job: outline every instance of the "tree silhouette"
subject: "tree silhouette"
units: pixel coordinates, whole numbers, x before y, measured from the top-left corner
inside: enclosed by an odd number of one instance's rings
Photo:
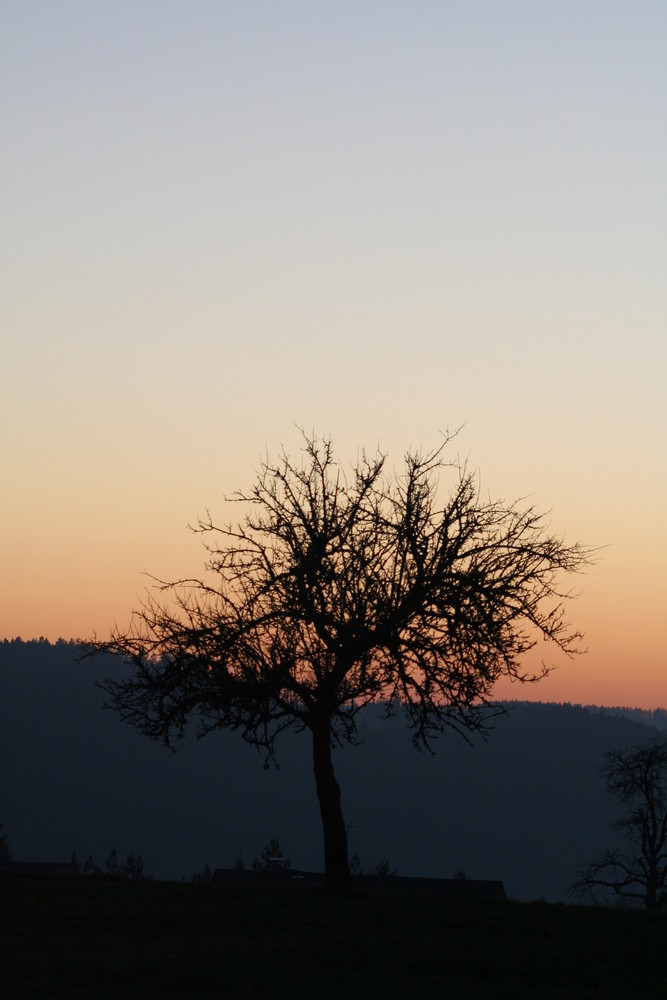
[[[190,880],[194,883],[210,883],[213,877],[213,873],[207,862],[201,871],[194,874]]]
[[[271,870],[277,868],[291,868],[291,860],[285,857],[278,838],[272,837],[261,852],[260,858],[255,858],[252,863],[252,870]]]
[[[497,679],[536,680],[547,668],[529,674],[520,661],[542,639],[570,655],[578,651],[581,637],[565,620],[560,574],[579,571],[590,560],[591,550],[548,534],[545,517],[530,507],[482,499],[475,477],[456,461],[444,461],[449,435],[433,453],[407,452],[401,472],[389,472],[384,454],[362,455],[347,475],[336,462],[331,441],[304,434],[298,462],[283,451],[277,461],[263,460],[253,489],[232,496],[246,512],[239,524],[215,525],[209,515],[197,524],[208,554],[205,578],[157,582],[125,632],[115,628],[108,640],[93,643],[95,650],[120,654],[133,668],[132,675],[104,682],[109,705],[150,737],[170,745],[184,734],[190,718],[198,718],[200,735],[229,726],[273,758],[276,736],[289,727],[310,731],[315,779],[323,828],[327,885],[342,886],[349,882],[347,836],[332,756],[333,747],[356,739],[356,713],[368,703],[384,701],[389,711],[398,702],[406,711],[415,744],[424,746],[447,725],[464,733],[479,730],[494,711],[492,692]],[[442,481],[445,474],[452,481],[447,496]]]
[[[624,835],[625,842],[622,848],[607,850],[600,858],[580,867],[577,881],[571,887],[574,894],[580,897],[588,895],[595,899],[606,896],[610,891],[618,897],[641,901],[649,909],[657,909],[667,888],[667,737],[657,736],[640,746],[608,752],[601,770],[608,792],[622,803],[624,811],[612,827]]]
[[[103,875],[102,870],[94,861],[91,853],[89,854],[82,866],[82,874],[87,877],[94,877]]]
[[[122,877],[130,879],[144,879],[143,862],[141,853],[137,853],[137,855],[129,854],[125,863],[120,870]]]
[[[106,862],[106,874],[113,877],[118,877],[121,872],[121,868],[117,850],[117,848],[113,845],[109,852]]]

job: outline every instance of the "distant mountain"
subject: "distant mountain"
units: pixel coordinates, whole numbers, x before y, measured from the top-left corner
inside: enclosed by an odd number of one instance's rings
[[[580,709],[593,714],[604,715],[627,719],[650,726],[661,731],[667,730],[667,710],[660,708],[652,710],[619,706],[609,707],[589,704],[585,705],[568,703],[545,703],[539,702],[531,704],[557,704],[561,707]],[[511,701],[503,703],[509,708],[527,703],[517,701]]]
[[[80,649],[71,643],[0,642],[0,814],[15,860],[67,861],[74,848],[82,861],[90,852],[101,866],[113,844],[121,857],[141,851],[145,870],[163,878],[188,877],[205,865],[229,867],[240,852],[248,865],[271,837],[276,835],[298,869],[322,869],[321,833],[307,734],[286,733],[278,749],[279,768],[263,769],[264,758],[233,733],[215,732],[201,741],[185,740],[175,755],[121,722],[115,713],[101,710],[103,695],[94,681],[118,669],[117,661],[101,658],[79,661]],[[434,756],[414,750],[404,718],[383,719],[381,707],[366,709],[360,720],[361,746],[339,749],[334,757],[349,828],[350,848],[369,867],[387,858],[400,874],[447,877],[462,869],[472,878],[502,879],[509,894],[522,899],[563,899],[576,867],[608,843],[608,827],[614,817],[613,804],[606,799],[598,771],[605,750],[642,742],[666,721],[664,711],[628,717],[629,710],[514,702],[485,740],[475,739],[472,747],[450,730],[437,739]]]
[[[596,712],[626,718],[652,726],[662,731],[667,731],[667,710],[660,708],[653,710],[645,710],[636,708],[622,707],[612,707],[584,706],[589,711]]]

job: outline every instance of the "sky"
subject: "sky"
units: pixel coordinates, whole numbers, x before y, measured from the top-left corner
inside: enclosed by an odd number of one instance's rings
[[[478,472],[483,493],[510,501],[522,497],[549,512],[553,532],[602,548],[595,565],[578,579],[569,618],[586,633],[587,655],[566,661],[538,686],[499,688],[499,696],[654,708],[667,705],[667,527],[667,7],[662,0],[521,2],[511,0],[303,2],[0,0],[0,637],[87,638],[127,624],[152,574],[168,579],[202,571],[205,553],[187,526],[208,509],[218,521],[234,517],[223,497],[252,483],[263,453],[299,449],[298,425],[332,437],[343,464],[379,446],[398,467],[407,447],[435,447],[443,430],[461,427],[453,448]]]

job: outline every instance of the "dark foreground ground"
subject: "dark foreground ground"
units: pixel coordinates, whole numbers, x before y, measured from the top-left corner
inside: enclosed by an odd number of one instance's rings
[[[356,891],[346,895],[329,895],[319,890],[216,887],[209,885],[4,875],[0,877],[0,995],[8,998],[51,997],[175,998],[240,997],[261,998],[524,997],[667,997],[667,914],[543,904],[453,901]]]

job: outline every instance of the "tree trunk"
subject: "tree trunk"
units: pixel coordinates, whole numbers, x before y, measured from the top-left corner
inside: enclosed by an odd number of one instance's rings
[[[348,859],[347,833],[341,807],[341,793],[333,769],[329,719],[325,723],[313,726],[313,749],[314,771],[323,829],[326,879],[327,888],[339,889],[349,886],[350,878]]]

